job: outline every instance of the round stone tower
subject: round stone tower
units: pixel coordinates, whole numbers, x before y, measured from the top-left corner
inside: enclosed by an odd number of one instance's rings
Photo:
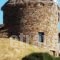
[[[25,35],[29,35],[30,37],[30,43],[37,45],[39,44],[39,42],[45,43],[46,44],[51,47],[54,46],[55,48],[57,41],[58,43],[58,32],[57,28],[58,20],[58,16],[57,5],[53,2],[45,1],[47,2],[41,1],[42,2],[38,1],[40,2],[36,1],[37,2],[33,1],[35,2],[29,2],[24,5],[23,4],[23,8],[22,6],[18,12],[19,13],[18,16],[19,19],[17,20],[20,20],[20,33],[23,33]],[[19,16],[22,14],[22,17]],[[21,10],[22,12],[23,13],[20,12]]]
[[[11,27],[10,33],[11,32],[12,34],[15,30],[16,33],[21,34],[23,33],[24,37],[23,39],[26,43],[26,40],[29,40],[29,43],[36,45],[40,45],[42,42],[42,45],[44,45],[52,49],[55,49],[56,47],[56,45],[58,41],[58,32],[57,28],[58,20],[58,15],[57,6],[53,1],[47,0],[42,0],[44,1],[40,0],[27,0],[29,1],[25,0],[18,0],[20,1],[16,0],[17,1],[13,0],[9,0],[11,1],[9,2],[7,7],[6,8],[5,12],[6,18],[6,22],[8,19],[8,23],[7,21],[6,24],[10,30]],[[13,21],[12,22],[12,23],[9,22]],[[14,19],[11,19],[12,18]],[[12,31],[13,29],[13,32]]]

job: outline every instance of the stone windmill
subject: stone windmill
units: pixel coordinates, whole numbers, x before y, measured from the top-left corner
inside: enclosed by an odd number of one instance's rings
[[[4,24],[6,28],[7,26],[8,30],[9,36],[14,35],[15,35],[19,36],[20,32],[22,34],[23,32],[24,36],[23,41],[27,42],[26,41],[26,36],[29,36],[29,40],[28,38],[30,44],[33,44],[38,46],[39,44],[39,47],[42,43],[43,46],[47,46],[51,49],[48,50],[53,50],[53,53],[56,49],[56,45],[58,42],[58,32],[57,28],[58,20],[58,15],[57,6],[53,0],[9,0],[8,4],[7,4],[2,8],[4,12]]]

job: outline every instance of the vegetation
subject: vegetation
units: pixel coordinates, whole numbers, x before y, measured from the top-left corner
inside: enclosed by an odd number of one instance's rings
[[[24,57],[22,60],[60,60],[60,57],[56,57],[49,55],[51,54],[45,53],[33,53],[29,55]]]

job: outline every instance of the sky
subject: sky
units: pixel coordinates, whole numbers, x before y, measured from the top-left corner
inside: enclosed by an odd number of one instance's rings
[[[60,0],[56,0],[59,2],[57,2],[59,6],[60,4]]]
[[[1,7],[9,0],[0,0],[0,24],[3,24],[3,10],[2,12]],[[59,6],[60,4],[60,0],[53,0],[56,1]],[[59,32],[60,30],[60,21],[57,26],[58,26]]]
[[[6,0],[0,0],[0,24],[3,24],[3,10],[2,12],[1,7],[8,1]]]

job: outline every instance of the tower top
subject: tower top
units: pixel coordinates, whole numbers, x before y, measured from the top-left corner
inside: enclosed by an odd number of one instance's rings
[[[9,4],[19,4],[24,3],[22,4],[27,3],[37,3],[41,2],[48,3],[53,3],[57,1],[58,0],[9,0]]]

